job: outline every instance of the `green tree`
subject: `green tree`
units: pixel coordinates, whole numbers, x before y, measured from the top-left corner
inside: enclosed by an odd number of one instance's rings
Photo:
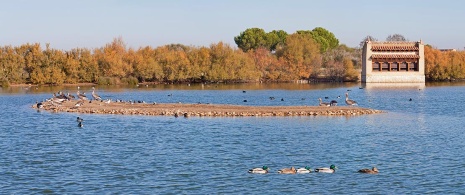
[[[249,50],[254,50],[260,47],[270,48],[270,46],[267,40],[267,34],[263,29],[259,28],[248,28],[250,29],[246,29],[243,33],[242,31],[239,36],[234,37],[234,40],[238,47],[244,51],[245,53]]]
[[[320,44],[320,52],[323,53],[331,49],[332,49],[336,48],[339,44],[339,40],[337,39],[333,33],[321,27],[316,27],[311,31],[312,33],[312,35],[315,41]]]

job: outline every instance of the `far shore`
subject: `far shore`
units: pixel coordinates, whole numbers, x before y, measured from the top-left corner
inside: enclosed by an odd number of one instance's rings
[[[324,106],[249,106],[235,105],[213,104],[196,104],[174,103],[165,103],[161,104],[153,103],[106,102],[100,101],[86,101],[80,106],[76,106],[78,100],[69,100],[60,104],[49,101],[47,102],[41,102],[43,108],[37,108],[37,104],[33,104],[32,108],[45,110],[53,112],[85,113],[92,114],[137,115],[166,116],[186,117],[195,116],[201,117],[205,116],[212,117],[227,117],[266,116],[351,116],[383,113],[383,111],[355,106],[334,106],[328,107]]]

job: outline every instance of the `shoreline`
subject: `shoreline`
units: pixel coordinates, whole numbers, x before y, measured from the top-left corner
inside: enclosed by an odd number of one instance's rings
[[[249,106],[237,105],[215,104],[195,104],[173,103],[152,103],[141,103],[113,102],[107,103],[99,101],[91,101],[87,100],[82,106],[76,107],[77,100],[70,100],[60,104],[49,102],[41,102],[44,107],[39,109],[54,112],[82,113],[89,114],[104,114],[127,115],[165,116],[178,116],[189,117],[193,116],[200,117],[241,117],[254,116],[258,117],[265,116],[353,116],[371,114],[386,113],[383,111],[353,106],[333,106],[329,107],[317,106]],[[35,103],[31,108],[38,109]]]

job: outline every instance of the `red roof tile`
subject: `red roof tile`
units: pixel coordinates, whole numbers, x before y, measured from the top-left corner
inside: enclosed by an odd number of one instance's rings
[[[410,58],[410,59],[413,58],[418,59],[419,57],[419,55],[413,54],[373,54],[371,57],[371,58],[376,59],[381,59],[379,58],[388,59],[396,59],[403,58],[401,59]]]

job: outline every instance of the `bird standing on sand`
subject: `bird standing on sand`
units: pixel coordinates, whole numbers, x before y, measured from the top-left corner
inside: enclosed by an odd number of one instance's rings
[[[101,101],[102,99],[99,95],[95,93],[95,87],[92,87],[93,91],[92,92],[93,99],[96,100]]]
[[[349,93],[344,94],[346,95],[346,101],[345,99],[346,104],[350,106],[357,105],[357,102],[353,100],[349,99],[348,94]]]

